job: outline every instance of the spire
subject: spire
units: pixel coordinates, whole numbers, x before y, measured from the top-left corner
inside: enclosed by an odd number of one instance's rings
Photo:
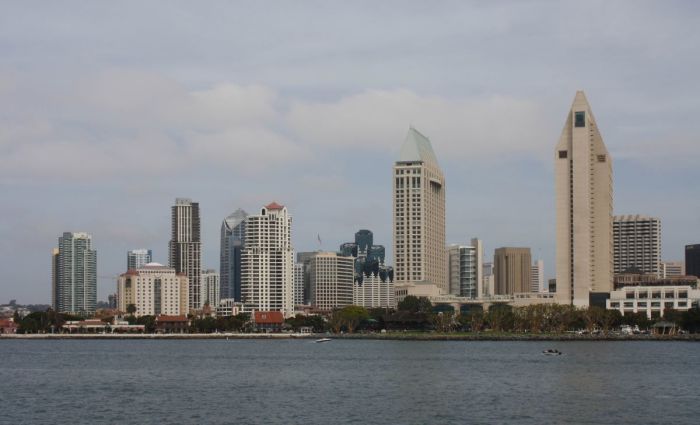
[[[409,162],[420,161],[433,163],[437,165],[437,160],[430,141],[427,137],[411,126],[406,137],[401,149],[398,162]]]

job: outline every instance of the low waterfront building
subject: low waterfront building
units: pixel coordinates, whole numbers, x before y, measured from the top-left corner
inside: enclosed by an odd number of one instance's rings
[[[186,315],[158,315],[155,320],[156,326],[156,331],[159,333],[185,333],[189,331],[190,321]]]
[[[284,316],[282,312],[278,311],[255,311],[251,316],[251,320],[256,330],[268,333],[269,332],[277,332],[281,331],[284,321]]]
[[[17,332],[18,326],[11,317],[7,319],[0,319],[0,334],[14,334]]]
[[[673,276],[664,278],[660,278],[653,274],[633,272],[628,272],[615,275],[614,278],[614,289],[619,289],[623,287],[638,286],[691,286],[692,288],[696,288],[699,280],[694,276]]]
[[[183,273],[175,273],[175,269],[158,263],[150,263],[140,269],[131,270],[119,276],[117,288],[117,309],[123,313],[129,312],[131,304],[135,307],[134,316],[167,314],[171,315],[182,315],[188,313],[189,291],[189,280]]]
[[[700,300],[700,290],[690,286],[686,285],[684,286],[635,286],[623,287],[612,291],[608,300],[606,300],[606,308],[610,310],[618,310],[622,314],[637,313],[641,312],[646,314],[649,319],[655,316],[663,317],[666,310],[686,311],[692,308],[698,308]]]

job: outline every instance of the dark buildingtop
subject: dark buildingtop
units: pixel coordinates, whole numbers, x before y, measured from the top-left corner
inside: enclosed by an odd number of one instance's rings
[[[685,257],[686,275],[691,276],[695,276],[700,278],[700,244],[694,244],[692,245],[686,245],[685,250]]]

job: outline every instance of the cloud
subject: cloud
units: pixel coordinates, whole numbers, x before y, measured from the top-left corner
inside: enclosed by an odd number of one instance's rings
[[[499,155],[538,155],[538,150],[545,149],[553,143],[546,136],[551,132],[545,124],[546,120],[542,109],[535,102],[504,96],[450,99],[436,96],[422,96],[410,90],[373,90],[345,97],[333,102],[313,103],[298,101],[292,104],[287,120],[288,124],[298,137],[314,145],[344,149],[397,151],[397,141],[403,140],[408,126],[412,125],[429,136],[440,156],[459,159],[470,158],[482,159]]]

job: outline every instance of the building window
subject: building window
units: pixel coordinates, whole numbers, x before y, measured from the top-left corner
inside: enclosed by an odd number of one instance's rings
[[[564,150],[565,151],[560,151],[558,152],[559,156],[559,159],[566,159],[568,155],[568,152]]]
[[[575,112],[575,127],[585,127],[585,114],[584,110],[579,112]]]
[[[600,163],[605,163],[606,161],[606,155],[597,155],[597,161]]]

